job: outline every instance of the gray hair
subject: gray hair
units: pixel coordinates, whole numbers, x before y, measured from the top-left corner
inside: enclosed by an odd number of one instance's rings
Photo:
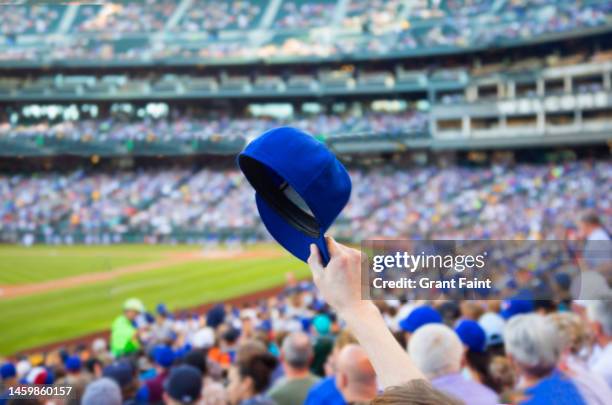
[[[599,299],[591,302],[587,306],[587,314],[591,321],[596,322],[600,324],[604,333],[608,336],[612,336],[612,292],[608,292],[608,293],[601,295]]]
[[[309,367],[313,354],[313,350],[309,336],[302,332],[293,332],[285,337],[282,346],[282,352],[284,361],[292,367],[298,369],[304,369]]]
[[[104,377],[91,383],[87,386],[83,395],[81,403],[83,405],[122,405],[122,397],[120,388],[116,382],[110,378]]]
[[[463,345],[455,332],[447,326],[442,324],[428,324],[418,329],[410,338],[408,346],[408,351],[416,366],[429,378],[433,378],[444,375],[454,373],[459,371],[461,367],[461,363],[464,351]]]
[[[513,316],[506,325],[504,332],[505,342],[505,349],[519,365],[532,375],[541,376],[550,372],[556,365],[559,359],[562,349],[563,343],[555,324],[551,319],[539,314],[526,314]]]

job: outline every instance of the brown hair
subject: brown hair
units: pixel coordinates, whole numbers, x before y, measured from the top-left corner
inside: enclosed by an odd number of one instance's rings
[[[371,405],[461,405],[465,403],[444,393],[436,389],[425,380],[420,379],[418,380],[412,380],[402,385],[388,388],[371,402]]]

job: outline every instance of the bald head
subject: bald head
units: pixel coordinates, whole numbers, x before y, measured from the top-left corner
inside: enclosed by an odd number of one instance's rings
[[[336,383],[346,402],[368,402],[376,396],[377,392],[377,387],[376,374],[365,351],[361,346],[354,344],[348,344],[340,351],[337,361],[337,370]]]

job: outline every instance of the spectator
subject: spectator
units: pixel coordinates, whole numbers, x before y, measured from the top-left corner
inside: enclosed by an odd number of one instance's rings
[[[353,344],[349,344],[343,348],[338,357],[337,366],[336,384],[344,399],[345,403],[369,403],[377,394],[377,385],[376,374],[364,350],[360,346]]]
[[[135,370],[132,364],[127,359],[120,359],[106,366],[103,370],[103,376],[114,380],[119,386],[121,390],[121,395],[124,404],[131,404],[135,403],[135,399],[139,388],[139,384],[135,375]]]
[[[589,349],[589,335],[584,322],[578,315],[568,312],[551,314],[549,318],[553,321],[562,340],[563,344],[563,349],[559,369],[574,381],[581,395],[587,404],[592,405],[604,405],[612,395],[612,391],[602,377],[588,370],[584,355]]]
[[[327,376],[321,380],[311,388],[304,403],[306,405],[328,404],[329,405],[344,405],[346,403],[336,383],[336,379],[335,375],[338,371],[337,362],[338,357],[343,348],[348,345],[358,343],[353,335],[346,331],[342,331],[336,338],[332,352],[328,358],[326,365],[326,372]]]
[[[84,405],[122,405],[121,391],[114,379],[103,377],[91,383],[86,387],[81,404]]]
[[[464,358],[464,350],[461,341],[455,332],[447,326],[440,324],[430,324],[418,329],[411,338],[408,350],[416,365],[430,380],[434,387],[458,399],[465,401],[469,400],[470,404],[498,404],[497,394],[489,388],[476,381],[465,378],[461,373],[461,369]],[[484,344],[484,335],[482,340]]]
[[[170,368],[173,364],[175,359],[175,355],[173,351],[169,346],[161,345],[153,348],[153,357],[155,364],[155,376],[152,378],[145,381],[145,385],[147,390],[148,398],[151,403],[156,403],[162,400],[164,387],[164,383],[170,372]]]
[[[78,405],[80,402],[87,385],[91,380],[90,376],[86,374],[82,371],[82,363],[80,358],[77,355],[73,355],[68,357],[65,361],[66,376],[57,381],[57,385],[68,385],[74,388],[71,399],[66,403],[71,405],[74,404]]]
[[[610,388],[612,388],[612,291],[606,294],[601,296],[599,300],[594,300],[590,302],[587,308],[587,314],[590,321],[590,324],[595,336],[595,346],[589,362],[590,370],[604,378]]]
[[[17,372],[16,368],[14,364],[10,362],[6,362],[0,366],[0,405],[4,405],[5,401],[3,398],[9,388],[15,386],[17,383]]]
[[[585,403],[573,382],[556,368],[560,358],[562,347],[561,339],[552,320],[541,315],[533,314],[522,314],[512,317],[507,323],[504,331],[505,349],[508,356],[515,368],[519,379],[519,388],[523,391],[525,399],[520,402],[525,405],[538,404],[566,404],[579,405]]]
[[[269,396],[279,405],[303,404],[311,387],[318,382],[319,378],[310,373],[310,367],[313,357],[313,351],[310,337],[304,333],[300,332],[294,332],[285,337],[281,349],[281,362],[285,376],[273,386],[269,392]]]
[[[202,394],[201,405],[223,405],[227,404],[227,395],[223,385],[219,382],[211,378],[208,374],[208,363],[204,352],[197,350],[192,350],[186,354],[183,360],[185,364],[195,367],[200,371],[203,377],[202,382]]]
[[[194,367],[187,365],[181,365],[172,369],[165,383],[164,403],[168,405],[193,405],[197,404],[201,394],[202,388],[202,374]]]
[[[117,357],[135,352],[141,347],[138,339],[137,330],[134,325],[137,316],[144,312],[145,308],[141,301],[135,298],[131,298],[126,301],[123,307],[124,313],[115,319],[112,326],[111,335],[111,351],[113,355]]]
[[[267,353],[260,353],[249,356],[245,356],[235,365],[230,368],[228,377],[229,381],[227,390],[228,392],[229,402],[233,405],[275,405],[274,401],[264,394],[270,383],[272,374],[278,363],[275,357]]]
[[[327,314],[320,314],[315,316],[312,322],[312,327],[314,336],[313,353],[314,351],[313,358],[311,365],[311,369],[312,373],[320,377],[324,377],[324,366],[333,347],[333,339],[331,336],[332,321]]]
[[[455,330],[465,348],[465,363],[466,367],[463,371],[467,373],[468,378],[472,379],[498,392],[501,388],[496,386],[490,374],[489,366],[491,360],[489,354],[486,350],[486,332],[476,321],[469,319],[459,320]]]
[[[409,343],[411,335],[415,333],[422,326],[432,323],[442,323],[442,317],[437,310],[429,306],[422,306],[413,309],[399,324],[400,328],[404,331],[406,343]]]

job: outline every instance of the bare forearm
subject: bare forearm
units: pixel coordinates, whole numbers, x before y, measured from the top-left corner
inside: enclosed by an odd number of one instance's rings
[[[413,363],[405,349],[401,347],[388,328],[382,316],[373,303],[364,300],[360,306],[343,311],[339,314],[344,320],[361,345],[366,351],[383,387],[385,388],[399,385],[413,379],[425,378]]]

